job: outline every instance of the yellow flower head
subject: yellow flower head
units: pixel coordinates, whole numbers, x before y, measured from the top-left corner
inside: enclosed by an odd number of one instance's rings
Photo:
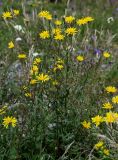
[[[100,149],[102,146],[103,148],[104,142],[103,141],[99,141],[96,145],[95,143],[95,147],[94,145],[95,149],[99,150],[97,149]]]
[[[64,39],[64,35],[60,34],[56,34],[54,37],[55,40],[59,40],[60,41]]]
[[[12,117],[7,116],[9,117],[5,117],[3,120],[3,125],[5,128],[9,128],[7,127],[11,124],[12,127],[15,127],[17,122],[17,119],[16,118],[11,116]]]
[[[87,129],[91,128],[91,123],[89,122],[83,121],[82,123],[83,127]]]
[[[61,70],[65,67],[61,64],[57,64],[55,68],[54,66],[54,71],[59,70]]]
[[[82,19],[79,19],[76,21],[77,25],[80,25],[78,26],[83,25],[87,23],[85,19],[84,18],[80,18]]]
[[[41,58],[35,58],[33,62],[34,65],[38,65],[41,61]]]
[[[26,97],[30,97],[31,99],[32,95],[32,94],[28,92],[26,93],[25,94]]]
[[[52,15],[50,14],[48,15],[47,15],[46,19],[48,20],[52,20]]]
[[[98,115],[92,118],[92,122],[95,123],[96,126],[99,126],[102,121],[103,123],[103,117]]]
[[[11,12],[3,12],[2,16],[4,19],[11,18],[12,18],[12,16]]]
[[[66,29],[65,32],[67,35],[75,35],[77,32],[76,28],[70,27]]]
[[[58,26],[59,26],[63,23],[59,20],[55,20],[54,24]]]
[[[66,17],[65,18],[65,22],[67,23],[71,23],[76,19],[72,16],[68,16]]]
[[[0,109],[0,115],[5,114],[8,107],[6,105],[4,106]]]
[[[27,90],[28,88],[28,87],[24,85],[22,88],[24,89],[22,90]]]
[[[14,48],[14,43],[12,41],[8,43],[8,48],[10,49]]]
[[[64,68],[63,65],[59,64],[57,64],[57,69],[62,70]]]
[[[43,11],[39,12],[38,16],[42,18],[44,18],[48,20],[52,20],[52,15],[48,12],[50,11]]]
[[[112,98],[112,102],[115,104],[118,104],[118,95],[117,95]]]
[[[14,15],[17,16],[19,15],[20,11],[18,10],[13,10]]]
[[[75,22],[78,23],[76,24],[80,26],[88,23],[89,22],[93,21],[94,19],[91,17],[86,17],[84,18],[79,19]]]
[[[81,62],[84,61],[84,57],[80,55],[78,57],[77,55],[77,60]]]
[[[104,149],[103,152],[106,156],[109,156],[110,153],[108,149]]]
[[[39,68],[38,69],[37,65],[33,65],[32,68],[33,73],[34,72],[38,72]]]
[[[85,19],[87,22],[91,22],[94,21],[94,18],[89,16],[87,17],[85,17]]]
[[[104,89],[108,92],[106,93],[113,93],[117,92],[117,89],[113,86],[109,86]]]
[[[57,80],[53,80],[52,83],[55,87],[56,86],[59,84]]]
[[[39,33],[40,38],[42,39],[46,39],[50,38],[49,31],[41,31],[43,32]]]
[[[102,108],[107,109],[112,109],[113,107],[111,103],[109,102],[105,103],[104,103]]]
[[[60,59],[62,58],[57,58],[59,59],[55,62],[58,64],[64,64],[64,60]]]
[[[118,113],[114,113],[114,118],[115,122],[118,122]]]
[[[31,85],[33,85],[37,83],[37,80],[36,79],[32,79],[30,82]]]
[[[108,123],[112,123],[116,121],[116,113],[109,111],[111,112],[108,112],[106,113],[106,117],[104,117],[104,121]]]
[[[103,55],[105,58],[109,58],[111,56],[110,53],[105,51],[104,53],[103,51]]]
[[[27,58],[26,54],[25,54],[22,53],[18,55],[18,58],[21,59],[26,59]]]
[[[42,82],[49,81],[50,77],[46,74],[42,73],[37,76],[37,80],[41,81]]]
[[[52,33],[58,35],[56,34],[61,34],[62,30],[61,32],[61,28],[54,28],[52,31]]]

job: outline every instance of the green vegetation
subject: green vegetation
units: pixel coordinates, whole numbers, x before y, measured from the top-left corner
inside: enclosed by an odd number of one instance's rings
[[[51,3],[46,0],[12,0],[0,1],[0,143],[0,160],[118,160],[118,68],[118,64],[117,60],[118,56],[118,26],[118,10],[117,8],[118,2],[114,0],[90,0],[84,1],[78,0],[68,1],[64,0],[60,3]]]

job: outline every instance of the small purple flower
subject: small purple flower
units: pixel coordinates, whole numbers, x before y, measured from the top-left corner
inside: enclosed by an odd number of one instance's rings
[[[0,2],[0,6],[4,5],[3,4],[1,0]]]
[[[94,49],[94,54],[101,54],[101,50],[97,49]]]
[[[92,38],[91,36],[92,40],[96,41],[94,40],[97,40],[97,36],[93,35],[92,34]]]
[[[117,13],[118,11],[118,6],[116,9]]]

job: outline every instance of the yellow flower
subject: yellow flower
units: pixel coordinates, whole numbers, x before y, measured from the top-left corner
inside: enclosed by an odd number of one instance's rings
[[[118,95],[117,95],[112,98],[112,102],[115,104],[118,104]]]
[[[77,55],[77,60],[81,62],[84,60],[84,57],[80,55],[78,57]]]
[[[104,149],[103,152],[105,155],[109,156],[110,153],[108,149]]]
[[[22,54],[24,53],[18,55],[19,60],[20,59],[25,59],[26,58],[26,54]]]
[[[80,26],[88,23],[89,22],[93,21],[94,19],[91,17],[86,17],[84,18],[79,19],[75,22],[78,23],[76,24]]]
[[[64,68],[63,65],[59,64],[57,64],[57,69],[62,70]]]
[[[98,115],[92,118],[92,122],[95,123],[96,126],[99,126],[102,121],[103,123],[103,117]]]
[[[41,58],[35,58],[33,64],[37,65],[38,64],[41,62]]]
[[[103,141],[99,141],[96,145],[95,143],[95,147],[94,145],[95,149],[99,150],[98,149],[102,147],[103,147],[104,143]]]
[[[65,18],[65,22],[67,23],[71,23],[76,19],[72,16],[68,16],[66,17]]]
[[[77,32],[76,28],[70,27],[66,29],[65,32],[67,35],[75,35]]]
[[[56,63],[60,64],[64,64],[64,60],[63,60],[60,58],[59,57]]]
[[[107,109],[112,109],[113,107],[111,103],[107,102],[108,103],[104,103],[102,108]]]
[[[59,26],[63,23],[59,20],[55,20],[54,24],[55,22],[55,25]]]
[[[22,88],[25,90],[29,89],[28,88],[28,87],[24,85]]]
[[[15,127],[17,122],[17,119],[16,118],[11,116],[12,117],[7,116],[9,117],[5,117],[3,120],[3,125],[5,128],[9,128],[7,127],[11,124],[12,127]]]
[[[8,43],[8,48],[10,49],[14,48],[14,43],[12,41]]]
[[[32,85],[37,83],[37,80],[36,79],[32,79],[30,82],[31,85],[32,83]]]
[[[114,121],[117,122],[118,122],[118,113],[114,113]]]
[[[93,18],[89,16],[87,17],[85,17],[85,18],[87,22],[91,22],[94,21],[94,18]]]
[[[61,28],[54,28],[52,31],[52,33],[58,35],[56,34],[61,34],[62,30],[61,32]]]
[[[12,18],[11,12],[3,12],[2,16],[4,19],[11,18]]]
[[[48,14],[46,18],[48,20],[52,20],[52,15],[50,14]]]
[[[117,92],[117,89],[116,88],[112,86],[109,86],[104,89],[108,92],[106,93],[113,93]]]
[[[83,121],[82,123],[83,127],[87,129],[91,128],[91,123],[89,122]]]
[[[3,106],[0,110],[0,115],[5,114],[8,107],[7,106]]]
[[[48,20],[51,20],[52,19],[52,15],[47,11],[43,11],[39,12],[38,16],[42,18],[44,18]]]
[[[34,72],[38,72],[39,68],[35,65],[32,66],[32,71]]]
[[[38,73],[38,71],[33,71],[31,68],[30,73],[31,77],[33,75],[37,75]]]
[[[50,31],[41,31],[43,32],[39,33],[40,38],[42,39],[46,39],[50,37],[49,32]]]
[[[42,18],[44,18],[49,14],[51,14],[47,11],[42,11],[38,13],[38,16]]]
[[[31,93],[28,92],[26,93],[25,94],[26,97],[30,97],[31,98],[32,97]]]
[[[12,127],[15,127],[17,122],[17,119],[14,117],[12,117],[11,121]]]
[[[57,80],[55,80],[51,83],[55,86],[57,86],[59,84]]]
[[[58,70],[62,70],[64,68],[63,65],[59,64],[57,64],[55,68],[54,66],[54,71]]]
[[[107,112],[106,115],[106,117],[104,117],[104,121],[108,123],[112,123],[115,122],[115,117],[113,112]]]
[[[58,34],[54,36],[55,41],[56,40],[60,40],[59,41],[64,39],[64,35],[60,34]]]
[[[15,16],[19,15],[19,12],[21,11],[17,10],[13,10],[13,12]]]
[[[50,77],[46,74],[42,73],[37,76],[37,80],[42,81],[42,82],[49,81]]]
[[[104,53],[103,51],[103,55],[105,58],[109,58],[110,57],[110,53],[105,51]]]
[[[76,21],[77,25],[80,25],[78,26],[83,25],[87,23],[85,19],[84,18],[80,18],[82,19],[79,19]]]

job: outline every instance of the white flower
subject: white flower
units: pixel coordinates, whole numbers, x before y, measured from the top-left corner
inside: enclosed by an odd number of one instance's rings
[[[15,25],[14,28],[15,30],[20,31],[23,33],[24,33],[23,29],[21,25]]]
[[[19,41],[23,40],[19,37],[15,39],[17,40],[15,41]]]
[[[108,23],[110,23],[114,21],[114,18],[113,17],[109,17],[107,20]]]
[[[55,127],[56,125],[56,123],[50,123],[48,126],[49,129],[51,129]]]
[[[39,53],[35,52],[37,53],[33,53],[33,57],[35,57],[39,55]]]

